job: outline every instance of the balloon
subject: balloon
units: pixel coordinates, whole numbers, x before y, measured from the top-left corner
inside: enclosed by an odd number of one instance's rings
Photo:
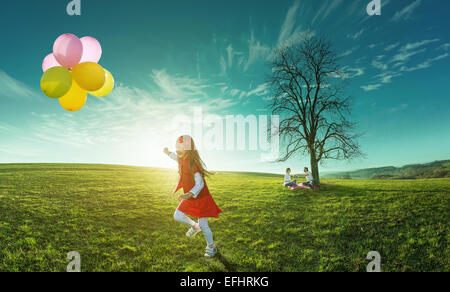
[[[48,55],[47,55],[44,60],[42,64],[42,66],[43,72],[44,72],[51,68],[61,66],[56,60],[53,54],[52,53]]]
[[[88,92],[83,89],[73,80],[72,82],[72,86],[68,93],[59,99],[60,105],[66,110],[72,112],[77,111],[84,107],[86,103],[87,99],[87,93]]]
[[[80,87],[88,91],[96,91],[102,88],[105,83],[105,72],[103,68],[99,65],[95,63],[91,62],[85,62],[79,64],[73,68],[72,73],[73,77]]]
[[[104,86],[100,89],[98,91],[90,92],[89,93],[94,96],[99,97],[103,97],[109,94],[113,90],[114,86],[114,78],[110,72],[106,69],[104,69],[106,76],[106,80]]]
[[[63,67],[53,67],[44,72],[43,76],[42,76],[40,85],[43,92],[46,96],[53,98],[59,98],[65,95],[70,89],[72,85],[72,76],[69,70]]]
[[[101,57],[102,53],[102,48],[100,44],[95,38],[91,37],[84,37],[80,39],[82,43],[83,47],[83,54],[80,63],[87,62],[91,62],[98,63]]]
[[[54,44],[53,49],[53,53],[56,60],[63,66],[69,69],[77,65],[80,61],[83,54],[83,45],[80,39],[76,36],[72,34],[64,34],[57,38]]]

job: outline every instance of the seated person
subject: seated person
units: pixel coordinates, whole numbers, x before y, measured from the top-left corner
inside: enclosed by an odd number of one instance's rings
[[[291,173],[291,169],[287,167],[286,172],[284,179],[284,186],[287,187],[297,187],[297,183],[295,179],[292,183]]]
[[[309,167],[305,167],[304,169],[305,175],[304,175],[307,181],[301,185],[309,187],[313,189],[314,189],[314,180],[312,175],[308,168]]]

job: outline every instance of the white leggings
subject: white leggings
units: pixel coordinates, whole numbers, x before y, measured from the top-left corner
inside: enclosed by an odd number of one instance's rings
[[[200,227],[208,245],[210,247],[214,245],[213,237],[212,232],[208,224],[208,218],[199,218],[198,222],[199,226]],[[193,227],[196,223],[192,219],[188,217],[182,212],[178,210],[176,210],[174,214],[174,217],[175,221],[179,222],[186,225]]]

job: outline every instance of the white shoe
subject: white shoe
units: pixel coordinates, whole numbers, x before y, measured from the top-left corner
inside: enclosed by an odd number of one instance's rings
[[[211,248],[210,247],[206,247],[206,251],[204,256],[207,257],[212,258],[216,256],[217,252],[217,248],[215,246]]]
[[[201,229],[196,230],[192,227],[187,231],[186,236],[189,237],[193,237],[197,235],[197,234],[201,232]]]

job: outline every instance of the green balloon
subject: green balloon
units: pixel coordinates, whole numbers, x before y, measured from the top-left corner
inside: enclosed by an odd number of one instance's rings
[[[41,89],[45,95],[51,98],[59,98],[65,95],[69,91],[72,86],[72,77],[71,72],[67,69],[63,67],[54,67],[47,70],[43,75],[41,79],[40,86],[41,84]]]

